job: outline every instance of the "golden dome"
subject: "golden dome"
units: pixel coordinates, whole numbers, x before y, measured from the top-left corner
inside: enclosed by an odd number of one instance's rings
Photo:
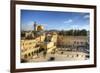
[[[38,25],[37,27],[37,31],[41,31],[45,29],[44,28],[42,25]]]

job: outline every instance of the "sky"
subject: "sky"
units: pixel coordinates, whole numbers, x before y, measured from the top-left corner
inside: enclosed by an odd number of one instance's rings
[[[90,20],[90,15],[89,13],[77,12],[68,12],[54,11],[41,11],[37,10],[39,11],[35,10],[21,10],[21,30],[33,30],[34,28],[33,23],[34,25],[34,21],[35,22],[40,25],[43,25],[46,31],[47,30],[63,30],[78,29],[84,29],[89,30]]]

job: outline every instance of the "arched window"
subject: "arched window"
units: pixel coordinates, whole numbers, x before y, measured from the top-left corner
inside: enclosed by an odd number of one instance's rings
[[[72,59],[74,56],[75,55],[72,55]]]
[[[29,56],[31,56],[30,52],[28,55]]]
[[[26,55],[25,53],[24,58],[27,58],[27,54]]]
[[[78,57],[80,55],[78,54],[75,56]]]
[[[31,53],[33,57],[34,53],[34,52]]]

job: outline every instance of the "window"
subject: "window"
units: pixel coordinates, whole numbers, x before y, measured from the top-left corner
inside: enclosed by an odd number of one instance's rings
[[[79,42],[76,43],[79,44]]]
[[[76,41],[74,41],[74,44],[76,44]]]
[[[31,53],[33,57],[34,53],[34,52]]]
[[[30,52],[28,55],[29,56],[31,56]]]
[[[24,42],[23,45],[24,47]]]
[[[27,58],[27,54],[26,55],[25,53],[24,58]]]
[[[80,56],[78,55],[77,53],[76,57]]]

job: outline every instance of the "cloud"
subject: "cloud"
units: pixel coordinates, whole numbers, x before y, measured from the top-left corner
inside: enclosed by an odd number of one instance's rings
[[[71,27],[74,29],[81,29],[79,30],[84,29],[89,30],[89,24],[85,25],[87,24],[83,24],[81,25],[75,25]]]
[[[26,24],[27,25],[33,25],[34,23],[35,22],[31,21]]]
[[[64,23],[70,23],[74,20],[71,19],[67,19],[69,20],[64,21]]]
[[[46,24],[39,24],[45,27],[48,25]]]
[[[34,25],[33,27],[34,22],[31,21],[25,24],[22,24],[21,26],[21,30],[26,30],[24,31],[33,30],[34,29]]]
[[[21,28],[21,30],[26,30],[24,31],[32,30],[35,28],[32,26],[26,25],[22,25]]]
[[[83,18],[88,19],[86,18],[90,18],[90,15],[85,15]]]

